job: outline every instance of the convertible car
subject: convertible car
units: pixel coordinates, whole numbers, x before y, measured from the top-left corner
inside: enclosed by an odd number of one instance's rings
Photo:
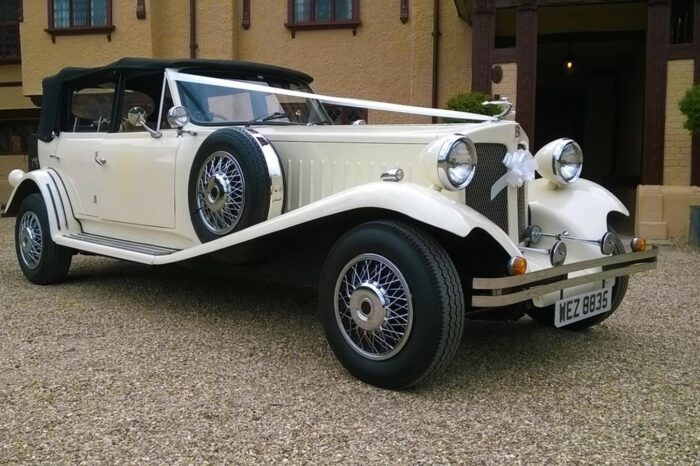
[[[20,268],[30,282],[45,286],[65,279],[74,254],[94,254],[154,265],[181,263],[203,268],[226,267],[263,277],[318,285],[321,322],[332,350],[345,368],[363,381],[393,390],[411,387],[448,364],[458,348],[466,318],[517,319],[526,314],[543,325],[578,331],[599,323],[614,313],[625,296],[629,275],[655,268],[657,250],[638,237],[625,245],[607,224],[610,213],[629,214],[624,205],[603,187],[582,178],[583,153],[576,141],[557,139],[531,155],[528,138],[513,117],[507,102],[495,102],[504,109],[498,117],[313,94],[309,86],[313,78],[301,72],[262,64],[204,60],[151,60],[126,58],[98,69],[68,68],[44,80],[40,127],[30,142],[30,171],[15,170],[8,176],[14,191],[3,215],[16,217],[16,252]],[[333,125],[324,103],[443,118],[463,123],[406,125]]]

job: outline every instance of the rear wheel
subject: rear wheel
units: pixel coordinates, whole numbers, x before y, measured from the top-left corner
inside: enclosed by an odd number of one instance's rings
[[[612,301],[610,311],[567,325],[561,328],[568,330],[583,330],[600,323],[612,315],[620,305],[626,293],[629,280],[629,276],[616,277],[612,291]],[[533,308],[528,311],[528,315],[534,320],[539,323],[546,326],[554,327],[555,311],[555,305],[539,308]],[[613,255],[621,254],[625,253],[624,245],[619,237],[615,236],[615,246],[613,250]],[[603,266],[603,270],[607,269]]]
[[[464,297],[459,278],[450,257],[435,239],[411,225],[398,222],[372,222],[360,226],[350,231],[339,240],[330,252],[323,269],[320,290],[320,312],[327,339],[337,358],[350,373],[367,383],[388,389],[403,389],[412,386],[447,365],[454,355],[461,339],[464,317]]]
[[[15,228],[15,239],[16,253],[20,267],[25,276],[30,282],[41,285],[46,285],[62,281],[67,275],[72,260],[73,250],[56,244],[51,237],[46,206],[41,195],[37,193],[28,195],[20,204],[17,214]]]

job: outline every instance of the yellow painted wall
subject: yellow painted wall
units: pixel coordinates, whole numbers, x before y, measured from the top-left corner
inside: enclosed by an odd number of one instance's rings
[[[456,8],[453,0],[441,0],[440,9],[440,42],[438,88],[438,106],[444,108],[448,99],[458,93],[471,90],[472,62],[471,28],[465,21],[458,18]],[[410,2],[412,6],[419,2]],[[433,30],[431,26],[429,33]]]
[[[684,117],[679,110],[678,103],[688,89],[693,85],[694,73],[694,60],[672,60],[667,63],[666,119],[665,123],[664,156],[664,175],[663,179],[665,185],[690,185],[690,170],[692,138],[688,130],[683,127]]]
[[[151,28],[152,53],[154,58],[188,58],[190,51],[189,0],[147,0],[147,19]],[[117,29],[121,26],[117,24]]]
[[[123,0],[113,1],[113,23],[116,27],[109,42],[105,34],[93,35],[57,36],[54,44],[50,35],[43,30],[48,26],[48,13],[46,0],[24,0],[24,22],[20,24],[22,55],[23,91],[25,95],[41,95],[41,81],[44,77],[54,74],[64,66],[79,66],[92,67],[106,64],[125,56],[150,57],[153,52],[150,21],[136,19],[136,2]],[[155,0],[147,3],[148,8],[153,4],[160,4],[164,0]],[[175,3],[168,0],[168,4]]]
[[[425,106],[432,105],[432,57],[433,1],[410,2],[410,17],[406,25],[399,20],[399,2],[377,1],[361,1],[360,25],[355,36],[351,30],[298,31],[295,39],[284,25],[287,20],[287,0],[258,0],[251,2],[251,28],[245,31],[241,26],[242,2],[238,0],[197,0],[197,56],[201,58],[239,59],[291,67],[311,74],[315,79],[314,88],[317,92]],[[25,20],[21,27],[25,95],[41,94],[41,79],[67,66],[99,66],[126,56],[169,58],[186,58],[190,55],[189,0],[146,0],[147,20],[137,20],[135,1],[113,1],[113,22],[115,29],[109,42],[105,35],[57,36],[55,44],[44,30],[48,23],[46,3],[40,0],[26,0],[24,7]],[[441,0],[441,26],[438,91],[439,107],[457,92],[468,90],[471,79],[471,28],[457,16],[453,0]],[[424,122],[425,118],[370,111],[370,122]]]
[[[35,108],[31,100],[23,96],[21,84],[16,86],[0,87],[0,110],[11,109],[18,109]],[[21,65],[17,64],[10,64],[8,65],[0,65],[0,83],[21,83],[22,79]]]
[[[432,45],[433,10],[432,1],[410,2],[410,20],[405,24],[399,20],[399,2],[373,1],[361,1],[360,17],[362,24],[355,35],[348,29],[311,31],[297,31],[295,39],[284,25],[287,20],[287,0],[270,0],[263,2],[251,2],[251,26],[249,30],[240,30],[238,38],[238,58],[297,68],[315,77],[314,88],[316,92],[424,106],[432,105]],[[442,0],[441,73],[440,82],[443,86],[439,96],[441,105],[454,93],[467,86],[471,77],[470,63],[469,27],[457,17],[452,0]],[[425,117],[405,116],[370,111],[369,118],[371,123],[390,122],[424,122]]]

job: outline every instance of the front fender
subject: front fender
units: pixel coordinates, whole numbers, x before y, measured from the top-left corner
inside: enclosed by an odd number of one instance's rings
[[[55,239],[57,235],[66,234],[70,231],[80,231],[79,225],[73,214],[68,196],[60,176],[53,169],[38,169],[25,174],[10,196],[3,217],[14,217],[20,205],[25,197],[33,193],[40,193],[46,205],[51,235]]]
[[[545,179],[538,179],[528,184],[528,194],[531,223],[538,225],[547,233],[558,233],[566,230],[573,236],[592,239],[599,239],[607,230],[607,215],[614,210],[628,216],[629,212],[623,204],[609,191],[596,183],[581,178],[573,184],[555,189],[551,189],[551,184]]]
[[[475,228],[482,229],[492,236],[510,256],[521,255],[520,251],[504,231],[485,217],[466,205],[448,198],[438,191],[419,185],[403,182],[375,182],[354,187],[234,233],[219,239],[168,255],[155,257],[153,263],[160,264],[175,262],[214,252],[292,227],[334,215],[359,209],[374,208],[396,212],[420,222],[451,233],[460,237],[465,237]]]

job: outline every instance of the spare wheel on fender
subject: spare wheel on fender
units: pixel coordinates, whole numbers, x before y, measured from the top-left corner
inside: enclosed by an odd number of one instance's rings
[[[281,213],[283,201],[282,176],[280,163],[275,151],[266,139],[251,129],[233,128],[224,128],[216,131],[206,138],[195,155],[190,173],[188,188],[188,201],[193,227],[200,240],[205,243],[264,221]]]

